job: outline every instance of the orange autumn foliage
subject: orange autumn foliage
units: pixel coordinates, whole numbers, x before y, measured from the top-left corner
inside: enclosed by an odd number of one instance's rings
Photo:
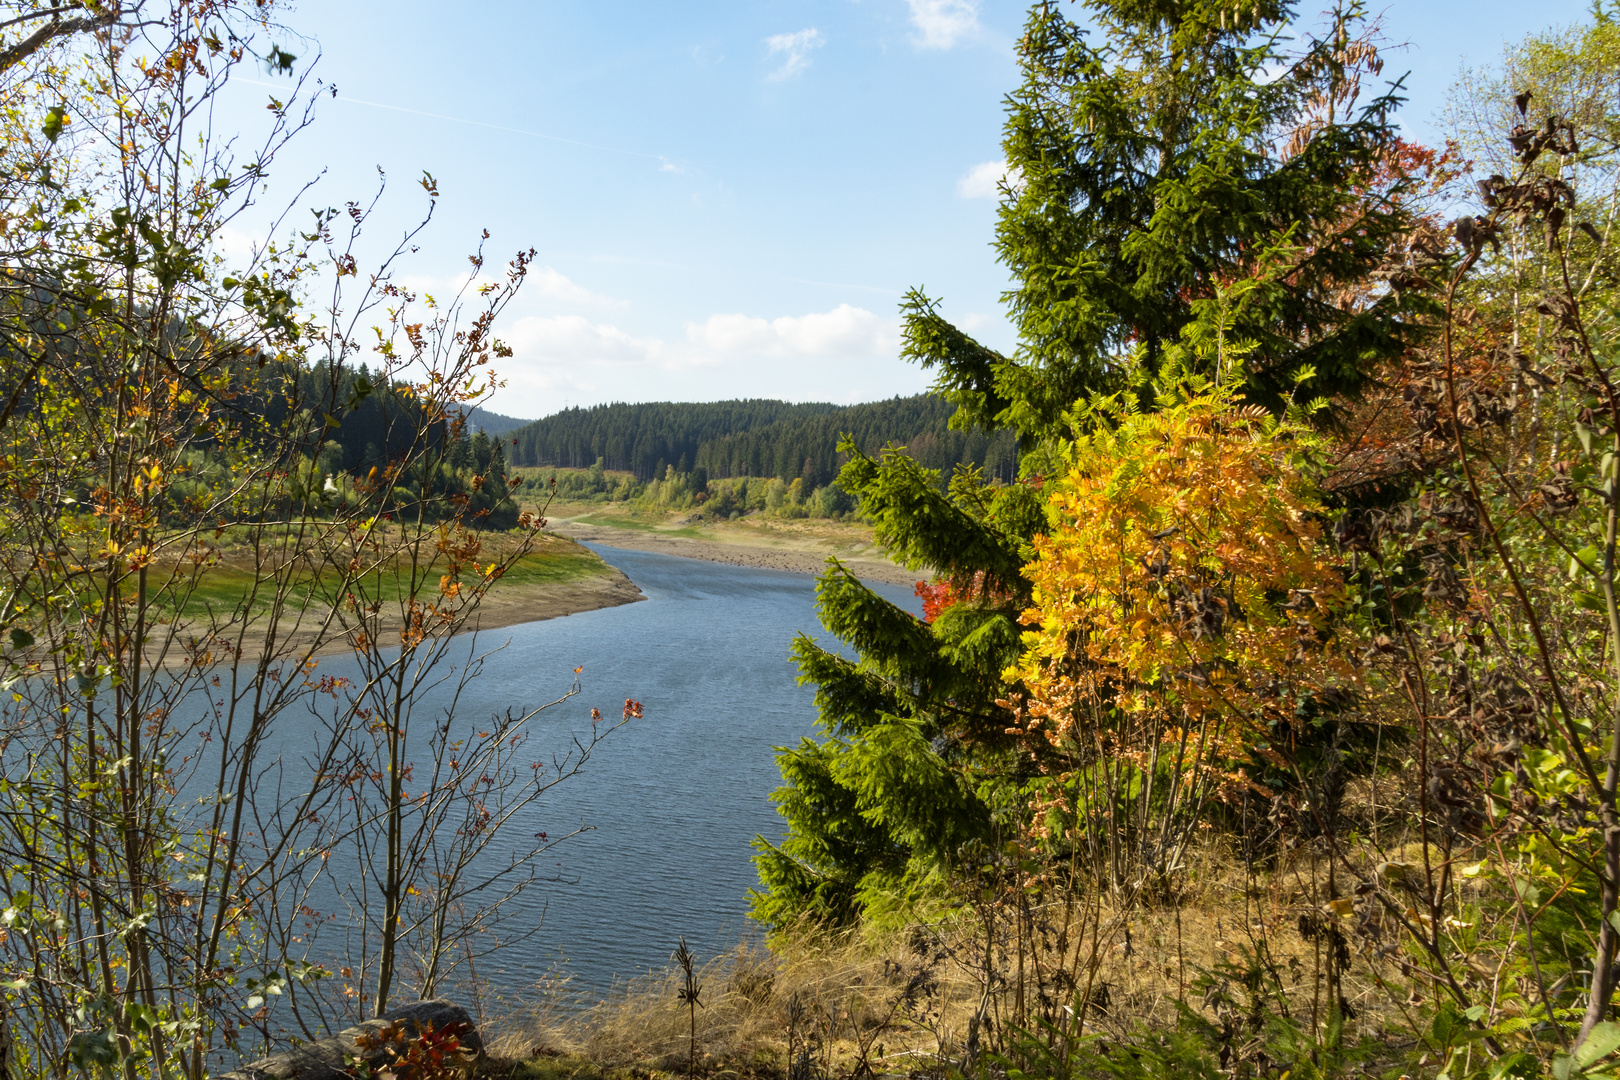
[[[923,604],[923,621],[931,624],[942,614],[959,603],[977,598],[1001,602],[1009,599],[1009,594],[991,584],[987,584],[987,576],[984,571],[978,571],[960,587],[948,577],[938,577],[931,581],[917,581],[912,592]]]
[[[1018,729],[1037,751],[1092,745],[1146,763],[1158,745],[1177,743],[1184,761],[1221,767],[1231,781],[1243,782],[1242,763],[1256,755],[1278,762],[1270,741],[1286,737],[1301,697],[1355,681],[1354,669],[1331,644],[1330,620],[1346,589],[1320,525],[1321,507],[1301,466],[1310,431],[1210,390],[1149,414],[1113,410],[1074,443],[1066,473],[1049,488],[1050,533],[1036,539],[1036,558],[1024,570],[1034,585],[1023,656],[1006,674],[1029,691],[1018,709]]]

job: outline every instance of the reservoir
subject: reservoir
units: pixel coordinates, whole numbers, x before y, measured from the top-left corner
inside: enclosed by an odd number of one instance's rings
[[[509,822],[517,847],[539,830],[556,837],[584,823],[593,830],[556,847],[541,869],[570,882],[533,884],[512,913],[511,929],[540,928],[532,938],[481,963],[477,973],[488,989],[508,1000],[532,997],[539,982],[566,976],[569,993],[594,996],[622,980],[666,967],[680,935],[703,961],[760,932],[746,917],[755,876],[750,843],[757,834],[778,840],[784,827],[768,796],[781,784],[773,749],[815,734],[814,689],[798,686],[789,648],[797,632],[828,640],[816,617],[813,577],[592,545],[645,592],[646,601],[482,633],[476,640],[480,653],[501,646],[462,700],[457,717],[470,725],[506,707],[531,707],[565,693],[580,665],[581,694],[530,721],[536,757],[563,752],[574,734],[589,734],[592,706],[610,720],[619,717],[626,697],[643,702],[645,713],[605,739],[582,774],[553,789],[522,821]],[[920,605],[904,586],[869,583],[880,595],[920,615]]]

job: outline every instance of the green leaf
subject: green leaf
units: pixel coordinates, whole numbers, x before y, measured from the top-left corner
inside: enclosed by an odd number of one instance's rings
[[[1576,589],[1572,594],[1576,605],[1582,609],[1597,612],[1604,612],[1606,608],[1604,600],[1594,594]]]
[[[209,186],[214,190],[221,191],[225,191],[229,189],[231,182],[230,177],[220,177],[213,181]]]
[[[122,1056],[119,1046],[117,1029],[109,1025],[102,1028],[75,1033],[68,1041],[66,1055],[69,1061],[87,1075],[110,1073],[118,1066]]]
[[[60,135],[66,122],[66,113],[65,106],[58,105],[49,110],[42,124],[42,132],[53,145]]]
[[[1569,563],[1568,576],[1572,579],[1578,578],[1579,574],[1593,572],[1598,565],[1599,547],[1595,544],[1591,544],[1582,549],[1571,558]]]
[[[157,1010],[138,1002],[126,1003],[124,1010],[125,1022],[138,1034],[147,1034],[162,1024],[162,1015]]]
[[[1431,1027],[1431,1036],[1434,1042],[1441,1047],[1449,1047],[1453,1040],[1459,1017],[1455,1011],[1449,1003],[1444,1003],[1433,1019]]]
[[[368,378],[362,375],[355,377],[346,406],[351,411],[355,409],[375,392],[375,387]]]
[[[1607,1021],[1593,1027],[1587,1037],[1575,1050],[1574,1059],[1583,1072],[1593,1064],[1620,1048],[1620,1024]]]
[[[34,645],[36,640],[32,634],[26,630],[18,627],[12,627],[9,632],[10,643],[13,649],[20,650],[26,649]]]
[[[1577,420],[1574,425],[1576,435],[1586,453],[1590,454],[1594,435],[1593,430]]]
[[[272,75],[281,74],[291,74],[297,56],[284,50],[278,45],[273,45],[265,61],[267,72]]]

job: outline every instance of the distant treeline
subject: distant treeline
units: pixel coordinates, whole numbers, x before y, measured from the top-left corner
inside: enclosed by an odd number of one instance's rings
[[[617,404],[569,409],[508,433],[513,465],[588,468],[601,457],[607,469],[629,471],[642,481],[662,478],[670,465],[680,473],[701,469],[710,478],[755,477],[803,478],[808,490],[832,482],[842,462],[836,449],[841,435],[848,432],[863,451],[873,455],[889,444],[903,445],[920,464],[948,472],[964,461],[981,465],[990,476],[1011,480],[1017,473],[1016,443],[1010,431],[990,435],[949,429],[948,421],[955,408],[938,396],[926,394],[851,406],[817,403],[795,404],[767,399],[698,403]]]
[[[234,483],[230,459],[261,447],[281,451],[282,491],[287,506],[370,503],[381,513],[423,515],[432,522],[457,517],[472,527],[503,529],[517,525],[520,511],[508,488],[504,438],[474,426],[472,417],[461,423],[437,418],[408,388],[362,366],[306,367],[276,362],[245,370],[232,401],[243,419],[244,438],[233,445],[197,438],[185,455],[186,474],[169,482],[160,513],[179,521],[185,507],[219,501]],[[391,474],[381,486],[371,476],[408,461],[412,466]],[[279,445],[267,436],[271,431],[281,436]]]
[[[467,418],[466,425],[472,431],[483,431],[491,435],[501,435],[534,422],[528,419],[513,417],[494,412],[479,406],[470,406],[463,410]]]

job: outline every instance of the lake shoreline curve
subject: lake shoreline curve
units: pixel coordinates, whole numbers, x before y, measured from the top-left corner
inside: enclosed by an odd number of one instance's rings
[[[603,559],[600,570],[569,581],[496,585],[481,600],[476,611],[455,636],[489,633],[521,625],[636,603],[648,598],[638,585],[620,569]],[[809,545],[765,545],[729,540],[670,536],[597,524],[557,520],[547,532],[561,540],[751,568],[814,576],[824,573],[829,552]],[[908,587],[916,582],[917,575],[885,559],[840,554],[841,561],[860,579]],[[314,658],[328,658],[353,651],[348,639],[340,637],[319,644],[310,655]],[[308,633],[293,629],[282,640],[293,646]],[[245,648],[239,663],[251,661],[256,653]],[[165,667],[185,666],[172,658]]]
[[[461,634],[483,632],[639,602],[648,599],[641,589],[622,571],[607,564],[604,572],[574,581],[513,586],[503,589],[499,584],[484,595]]]
[[[570,581],[503,585],[498,583],[480,599],[477,608],[453,637],[490,633],[511,627],[645,601],[648,597],[624,572],[601,559],[601,570]],[[312,659],[326,659],[352,653],[355,647],[346,635],[333,636],[317,643],[314,633],[293,623],[281,631],[278,655],[294,656],[301,653]],[[234,663],[252,665],[260,663],[262,631],[252,626],[242,636],[240,653]],[[171,655],[153,660],[157,666],[169,669],[186,669],[194,665],[178,648]],[[175,645],[186,638],[186,630],[182,627],[174,640]]]

